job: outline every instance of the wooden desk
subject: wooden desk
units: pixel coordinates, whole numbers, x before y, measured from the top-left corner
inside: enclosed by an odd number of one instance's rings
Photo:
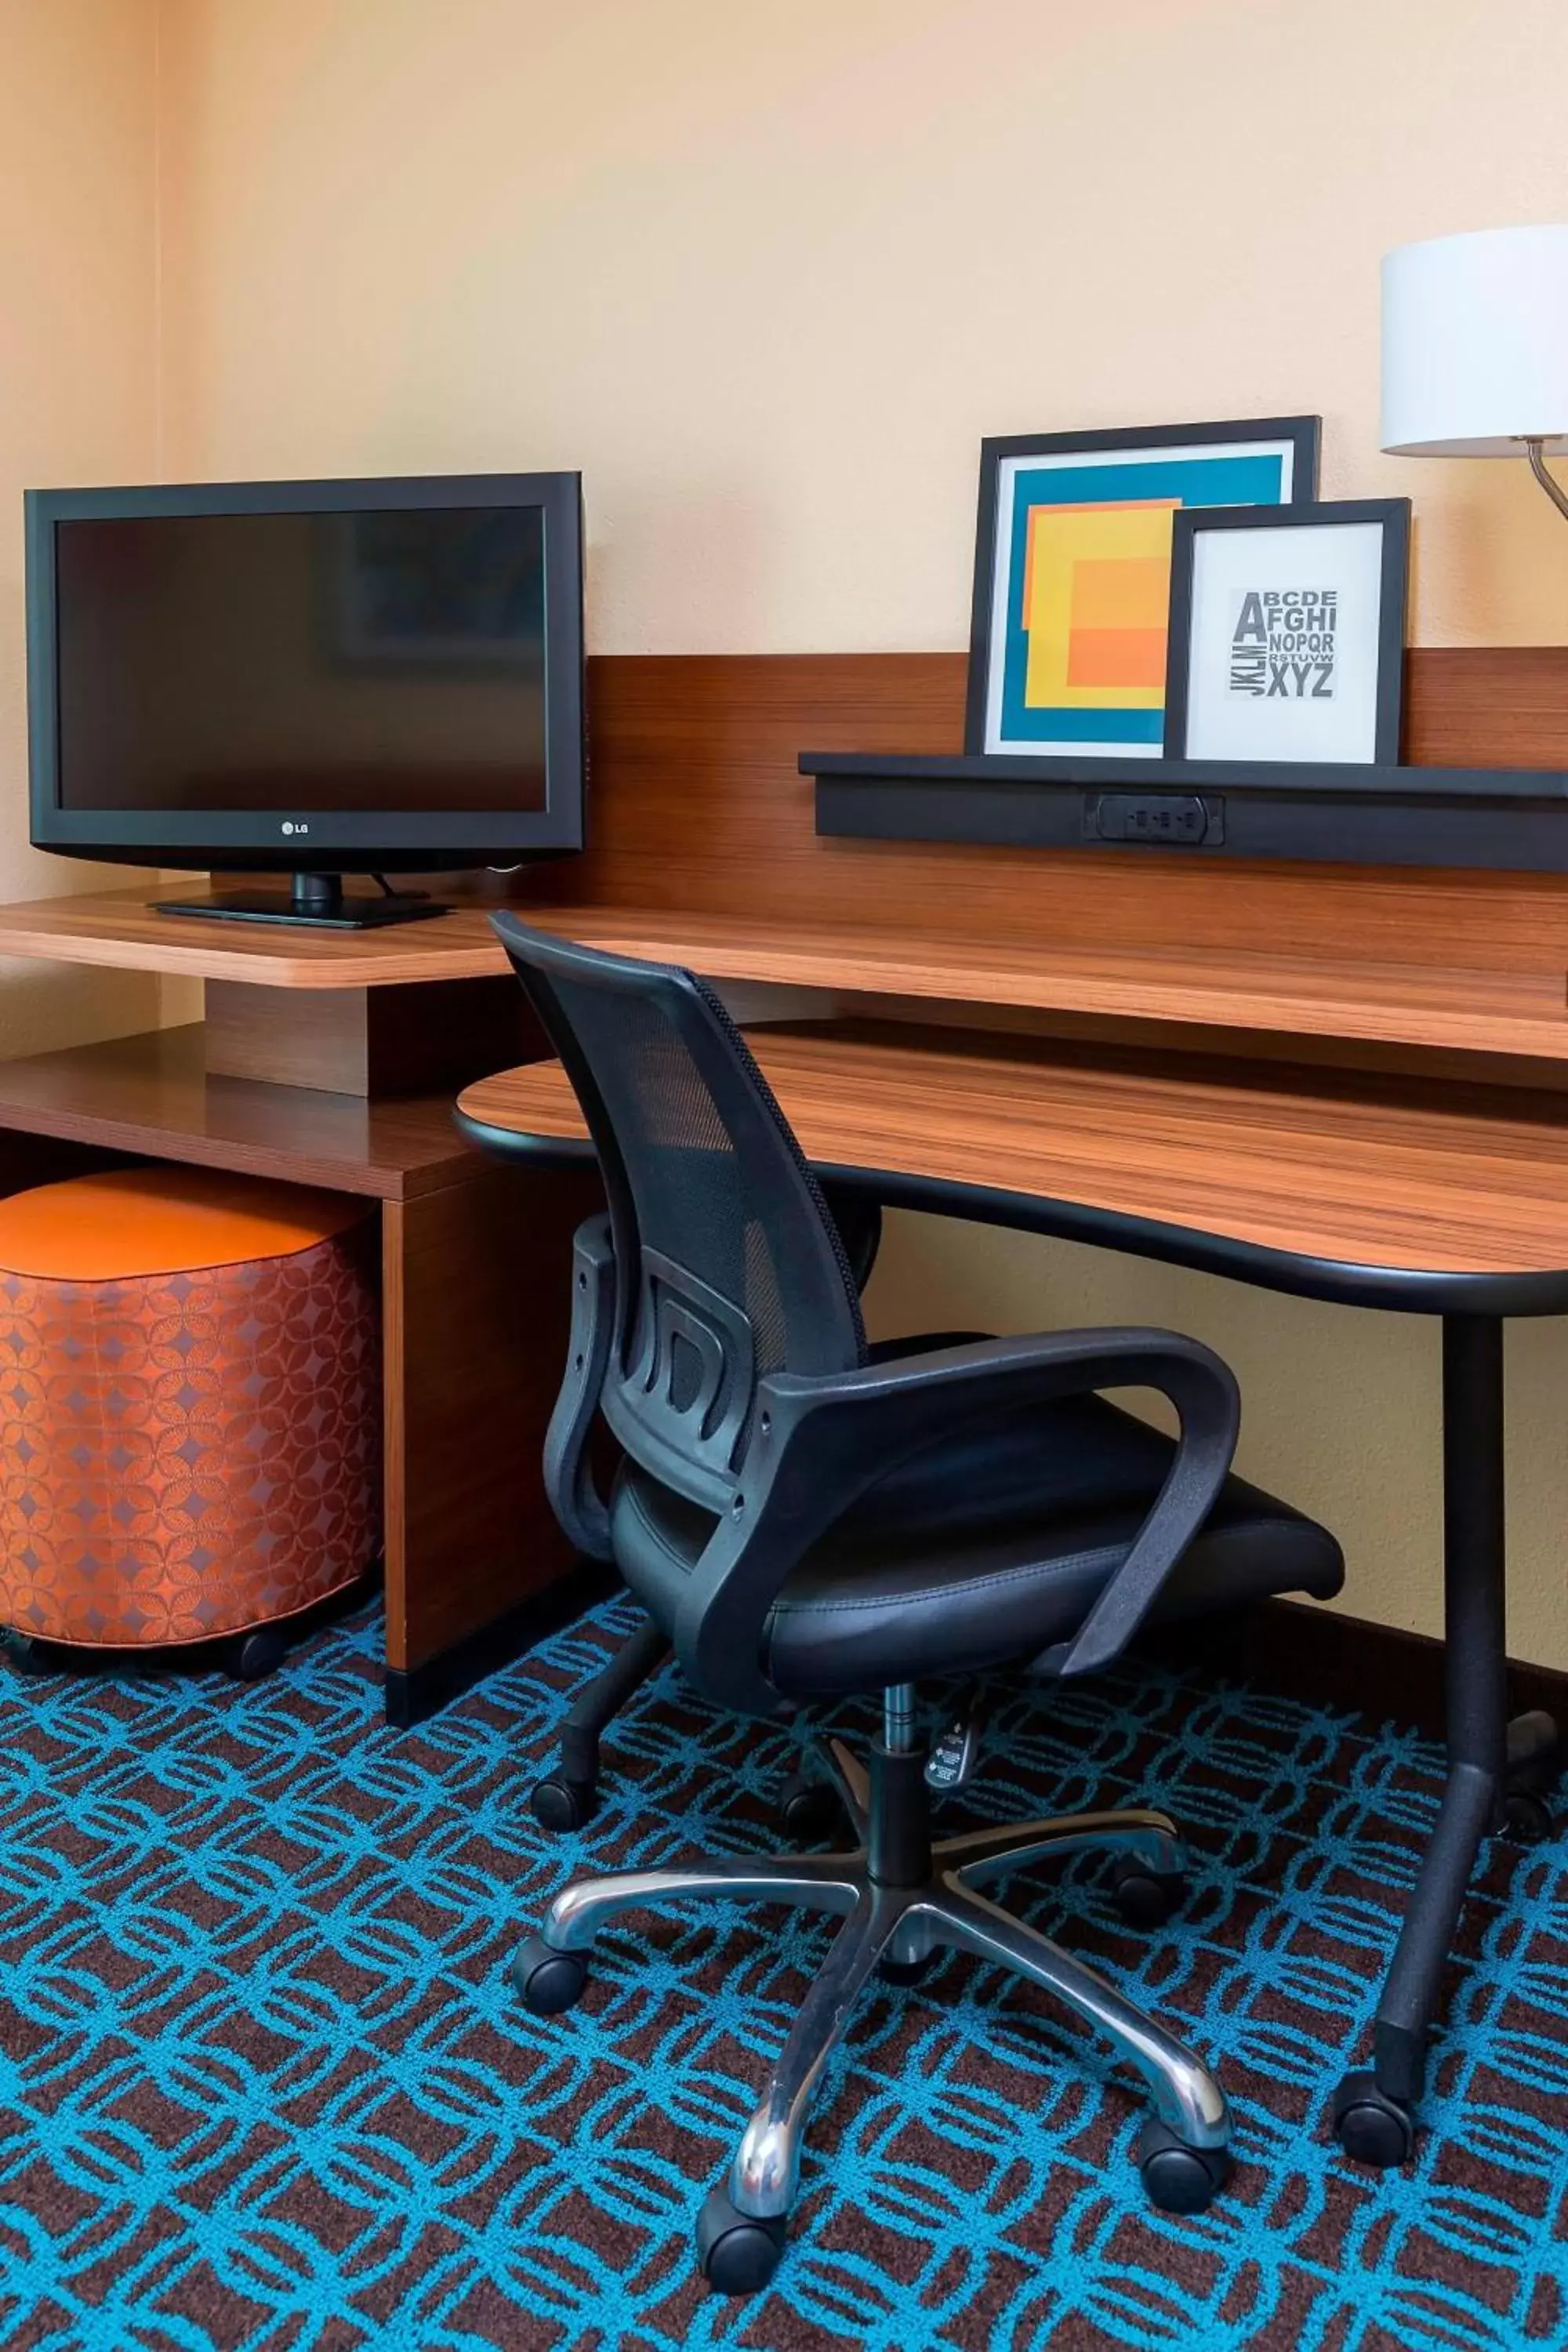
[[[1324,1071],[859,1024],[753,1030],[752,1049],[820,1173],[898,1202],[1171,1259],[1287,1292],[1442,1317],[1448,1780],[1377,2012],[1373,2068],[1394,2147],[1421,2093],[1439,1980],[1481,1844],[1503,1824],[1510,1788],[1522,1793],[1553,1759],[1556,1731],[1545,1717],[1506,1719],[1502,1317],[1568,1311],[1568,1105],[1562,1095],[1479,1085],[1442,1087]],[[535,1167],[582,1160],[591,1147],[559,1066],[542,1063],[473,1085],[461,1096],[460,1117],[473,1139]],[[1347,2077],[1356,2114],[1368,2114],[1367,2084]]]
[[[1238,1051],[1406,1074],[1417,1066],[1568,1087],[1568,891],[1543,877],[1226,865],[1141,851],[1101,855],[823,839],[796,756],[811,743],[873,752],[955,752],[962,740],[965,662],[962,654],[594,658],[588,666],[594,778],[589,851],[511,885],[534,920],[596,944],[692,963],[715,979],[809,986],[915,1017],[1205,1046],[1212,1071]],[[538,1164],[531,1185],[434,1139],[459,1084],[527,1058],[515,991],[479,903],[436,921],[358,937],[155,916],[149,877],[120,890],[0,908],[0,953],[199,977],[208,992],[204,1047],[143,1045],[18,1063],[0,1071],[0,1181],[19,1185],[100,1150],[204,1160],[371,1191],[380,1201],[389,1261],[389,1404],[398,1377],[410,1432],[404,1470],[403,1570],[390,1507],[389,1700],[406,1714],[475,1669],[505,1654],[501,1613],[548,1599],[566,1566],[535,1475],[543,1416],[559,1371],[559,1327],[573,1174]],[[1568,651],[1417,651],[1409,661],[1409,755],[1439,763],[1568,765]],[[875,1181],[913,1201],[939,1184],[951,1209],[1040,1223],[1048,1193],[1058,1230],[1088,1230],[1087,1170],[1020,1169],[1006,1193],[993,1180],[1013,1112],[998,1107],[992,1143],[969,1171],[882,1169]],[[1162,1194],[1124,1207],[1126,1244],[1209,1252],[1192,1226],[1160,1239],[1176,1177]],[[405,1169],[397,1139],[414,1105],[431,1126]],[[1292,1286],[1288,1252],[1258,1277]],[[525,1322],[533,1332],[527,1365],[509,1351]]]
[[[521,884],[531,919],[594,944],[692,964],[715,979],[805,985],[937,1018],[1165,1044],[1155,1062],[942,1036],[898,1042],[860,1039],[849,1079],[818,1051],[811,1091],[782,1036],[762,1045],[812,1149],[882,1197],[1170,1256],[1283,1288],[1445,1316],[1451,1659],[1460,1658],[1449,1802],[1384,2004],[1379,2052],[1415,2074],[1437,1958],[1501,1780],[1500,1315],[1563,1306],[1559,1126],[1543,1082],[1568,1082],[1568,893],[1551,877],[1229,865],[1140,851],[1090,855],[818,837],[801,748],[949,754],[963,740],[963,655],[597,658],[588,665],[595,784],[589,852]],[[537,1477],[542,1427],[564,1350],[565,1234],[591,1197],[581,1139],[545,1141],[550,1099],[510,1097],[519,1119],[540,1118],[529,1181],[436,1137],[457,1084],[527,1057],[500,1036],[519,1003],[480,908],[358,940],[152,916],[151,886],[0,909],[0,952],[201,977],[209,990],[205,1045],[146,1040],[0,1069],[0,1182],[14,1188],[110,1150],[290,1171],[380,1199],[389,1271],[389,1705],[403,1719],[509,1651],[501,1614],[574,1590]],[[1416,651],[1409,659],[1409,756],[1443,764],[1568,766],[1568,651],[1534,648]],[[1403,1091],[1441,1065],[1461,1084],[1441,1097]],[[956,1063],[938,1093],[903,1049]],[[1231,1056],[1266,1051],[1265,1076]],[[441,1076],[450,1048],[469,1068]]]

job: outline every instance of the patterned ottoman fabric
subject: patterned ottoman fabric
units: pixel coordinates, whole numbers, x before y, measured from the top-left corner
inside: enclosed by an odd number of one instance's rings
[[[110,1647],[195,1643],[288,1616],[355,1580],[372,1564],[380,1542],[380,1359],[374,1222],[361,1202],[208,1171],[159,1167],[81,1178],[0,1200],[0,1623],[54,1641]]]

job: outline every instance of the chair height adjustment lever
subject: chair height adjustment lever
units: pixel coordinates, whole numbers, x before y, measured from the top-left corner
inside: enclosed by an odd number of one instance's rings
[[[928,1786],[935,1792],[948,1793],[966,1786],[974,1771],[987,1714],[975,1689],[967,1691],[949,1725],[932,1745],[924,1770]]]

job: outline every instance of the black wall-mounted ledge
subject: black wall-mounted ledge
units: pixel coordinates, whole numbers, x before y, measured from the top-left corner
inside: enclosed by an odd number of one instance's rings
[[[805,751],[799,769],[816,778],[816,831],[820,835],[981,844],[1015,847],[1153,850],[1178,856],[1568,872],[1568,772],[1556,771],[1309,765],[987,755],[942,758]]]

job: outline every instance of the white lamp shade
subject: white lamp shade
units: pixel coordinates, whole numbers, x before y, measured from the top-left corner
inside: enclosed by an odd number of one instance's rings
[[[1382,446],[1406,455],[1521,456],[1520,439],[1538,436],[1552,449],[1568,448],[1568,224],[1470,233],[1409,245],[1389,253],[1383,261]]]

